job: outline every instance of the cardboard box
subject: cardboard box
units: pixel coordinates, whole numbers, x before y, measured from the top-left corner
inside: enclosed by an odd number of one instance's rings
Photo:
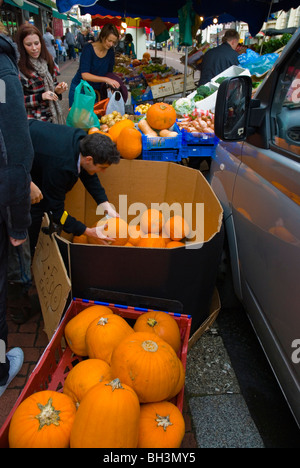
[[[184,88],[184,76],[185,75],[182,74],[171,77],[171,79],[173,84],[174,94],[180,93],[183,92]],[[186,89],[187,91],[194,90],[196,86],[194,80],[193,75],[191,74],[186,76]]]
[[[153,99],[155,99],[166,96],[174,94],[173,85],[171,81],[169,82],[161,83],[156,85],[150,86],[151,91],[152,93]]]
[[[56,235],[53,241],[57,243],[66,272],[71,281],[71,297],[87,298],[91,300],[104,300],[116,303],[181,313],[192,316],[192,334],[210,314],[210,307],[223,245],[222,208],[219,202],[207,181],[199,171],[173,163],[136,160],[121,160],[119,164],[112,166],[100,176],[109,200],[122,216],[130,211],[127,221],[130,222],[138,217],[140,205],[133,205],[139,203],[148,208],[155,203],[182,209],[185,218],[190,221],[195,236],[185,248],[166,249],[76,244],[71,243],[71,237],[64,234],[60,236]],[[67,195],[65,207],[67,211],[89,227],[102,217],[96,214],[96,204],[79,181]]]

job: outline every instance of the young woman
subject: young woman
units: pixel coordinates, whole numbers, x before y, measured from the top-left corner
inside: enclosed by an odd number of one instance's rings
[[[97,100],[106,99],[106,85],[118,90],[121,85],[119,81],[110,75],[106,75],[112,73],[115,61],[115,55],[114,48],[117,44],[119,36],[117,28],[113,25],[109,23],[103,26],[100,33],[97,41],[86,44],[83,49],[80,60],[79,68],[71,83],[69,94],[69,105],[72,106],[74,99],[75,88],[77,87],[82,79],[88,82],[93,87],[96,92]]]
[[[28,23],[26,23],[20,26],[16,36],[16,41],[20,54],[19,66],[21,81],[23,87],[25,103],[28,119],[32,118],[55,123],[64,124],[65,122],[58,100],[62,98],[62,93],[66,91],[68,87],[66,82],[57,83],[57,79],[58,69],[52,57],[48,51],[41,33],[36,27]]]

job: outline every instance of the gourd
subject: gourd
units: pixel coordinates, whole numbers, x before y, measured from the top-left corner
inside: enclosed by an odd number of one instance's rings
[[[84,234],[83,234],[79,236],[74,235],[73,238],[72,242],[74,243],[87,244],[88,244],[88,237]]]
[[[141,230],[139,225],[133,225],[129,224],[128,230],[129,236],[128,242],[134,246],[138,245],[139,242],[141,238],[142,237],[140,236],[144,234]]]
[[[70,435],[76,412],[76,406],[69,396],[58,392],[48,390],[44,390],[32,394],[20,403],[13,415],[10,423],[8,439],[10,448],[69,448]]]
[[[138,243],[138,247],[155,248],[165,248],[166,244],[165,243],[165,239],[161,236],[158,234],[153,234],[149,233],[151,234],[146,234],[142,236]]]
[[[77,412],[72,428],[70,442],[70,448],[137,448],[140,410],[138,397],[132,388],[117,378],[111,381],[101,382],[90,389],[82,400]]]
[[[146,233],[152,233],[157,234],[161,232],[163,226],[165,221],[162,212],[156,209],[146,209],[141,216],[140,221],[140,226],[143,232]]]
[[[114,314],[104,314],[91,322],[86,332],[86,344],[89,357],[103,360],[110,364],[112,352],[117,345],[126,337],[134,333],[133,329],[126,321],[126,320],[119,316]]]
[[[139,316],[136,321],[133,327],[134,331],[139,332],[144,332],[153,333],[154,336],[158,336],[163,339],[172,346],[177,354],[181,346],[181,340],[180,331],[178,325],[176,321],[172,316],[165,312],[159,311],[149,311]]]
[[[138,448],[180,448],[185,432],[185,421],[179,409],[173,404],[166,401],[155,403],[141,404],[139,431]]]
[[[164,129],[160,131],[159,134],[160,137],[168,137],[166,138],[173,137],[177,137],[178,135],[178,133],[174,131],[170,131],[166,129]]]
[[[188,224],[183,217],[179,215],[175,215],[175,216],[169,218],[164,225],[164,230],[167,236],[171,238],[171,239],[175,241],[179,241],[188,236],[190,231],[189,225]]]
[[[110,127],[108,133],[111,137],[114,142],[117,143],[117,140],[120,133],[125,127],[134,128],[134,124],[132,120],[128,119],[124,119],[120,121],[115,123],[114,124],[114,125]]]
[[[134,128],[123,128],[120,133],[117,139],[117,148],[121,156],[126,159],[134,159],[138,157],[142,152],[142,137],[141,132]]]
[[[176,396],[181,390],[184,386],[185,382],[185,370],[182,362],[178,357],[178,364],[180,369],[180,373],[179,378],[177,384],[171,393],[168,397],[168,400],[170,400]]]
[[[166,103],[160,102],[152,105],[147,112],[147,121],[151,128],[158,130],[168,129],[175,123],[176,119],[176,112],[174,108],[170,105]]]
[[[151,128],[146,119],[141,119],[138,123],[138,127],[144,135],[145,135],[149,137],[158,137],[158,134]],[[147,113],[148,115],[148,110]]]
[[[161,401],[168,398],[174,391],[180,377],[180,370],[178,362],[178,358],[173,348],[161,338],[150,333],[142,332],[135,332],[123,340],[114,350],[112,354],[111,363],[112,374],[113,378],[118,377],[123,382],[133,388],[138,396],[140,402],[148,402]]]
[[[74,317],[66,324],[64,332],[66,340],[71,350],[76,354],[80,356],[87,356],[88,354],[85,341],[86,330],[91,322],[104,313],[113,313],[111,309],[105,306],[99,305],[95,305],[86,308]]]
[[[179,247],[185,247],[185,243],[178,241],[171,241],[167,243],[166,244],[166,248],[170,248],[168,249]]]
[[[81,401],[89,389],[98,383],[111,379],[111,369],[108,363],[100,359],[87,359],[80,362],[73,367],[68,374],[65,380],[63,388],[63,393],[69,396],[78,408]]]
[[[113,245],[125,245],[128,240],[129,235],[128,230],[128,225],[126,221],[119,217],[114,218],[107,218],[105,221],[105,226],[103,232],[103,234],[107,237],[113,238],[115,240],[109,242]],[[103,224],[102,219],[96,224],[99,226]]]

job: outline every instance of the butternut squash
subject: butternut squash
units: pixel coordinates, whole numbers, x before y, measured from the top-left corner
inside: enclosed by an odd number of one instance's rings
[[[142,119],[138,122],[138,126],[142,133],[150,137],[157,137],[158,135],[149,125],[146,119]]]
[[[166,129],[164,129],[160,131],[159,134],[160,137],[177,137],[178,133],[174,131],[170,131]]]

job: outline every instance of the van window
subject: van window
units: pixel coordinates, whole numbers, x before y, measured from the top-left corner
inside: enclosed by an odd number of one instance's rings
[[[271,114],[274,122],[272,139],[275,145],[288,151],[300,157],[300,50],[299,48],[290,59],[279,79],[274,98]]]

